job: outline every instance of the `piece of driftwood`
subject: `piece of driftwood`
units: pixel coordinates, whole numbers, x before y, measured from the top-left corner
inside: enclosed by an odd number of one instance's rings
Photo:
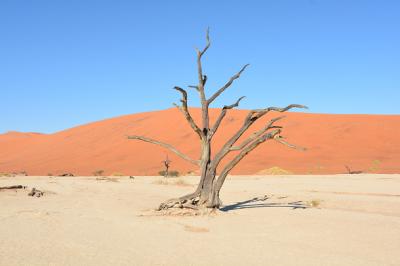
[[[0,187],[0,190],[13,189],[25,189],[26,187],[27,186],[17,185],[12,185],[14,186],[10,186]]]
[[[31,196],[34,197],[32,196],[40,197],[44,195],[45,194],[41,191],[36,189],[37,188],[32,188],[31,192],[27,194],[29,195],[27,196]]]

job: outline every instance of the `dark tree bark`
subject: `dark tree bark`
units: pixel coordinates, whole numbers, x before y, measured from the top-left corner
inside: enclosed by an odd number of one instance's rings
[[[218,208],[222,205],[219,195],[221,189],[227,176],[234,167],[248,154],[261,144],[269,140],[274,140],[289,147],[299,149],[303,149],[285,141],[281,135],[282,129],[283,128],[274,124],[285,117],[282,116],[272,119],[261,129],[253,134],[242,142],[237,144],[240,137],[259,119],[268,113],[273,111],[278,112],[285,112],[293,108],[307,108],[306,106],[295,104],[291,104],[284,108],[270,107],[263,109],[257,109],[249,111],[240,128],[223,146],[214,156],[211,147],[212,140],[220,125],[229,110],[239,106],[240,101],[245,97],[241,97],[234,103],[223,107],[219,115],[213,125],[210,125],[209,116],[209,105],[237,80],[249,65],[247,64],[242,67],[239,72],[231,77],[228,82],[207,99],[205,92],[205,87],[207,80],[207,76],[203,74],[202,63],[202,57],[210,46],[209,32],[207,29],[205,48],[201,50],[197,49],[197,63],[198,85],[188,87],[196,89],[199,94],[201,106],[201,124],[199,125],[194,121],[188,109],[187,98],[187,91],[178,86],[173,88],[182,94],[181,105],[174,104],[182,113],[191,127],[200,139],[201,147],[200,160],[193,159],[179,151],[169,144],[141,136],[128,136],[129,139],[135,139],[140,140],[161,146],[170,150],[183,159],[200,167],[201,177],[196,190],[192,193],[176,199],[169,200],[161,204],[158,209],[162,210],[176,207],[179,208],[185,208],[196,209],[204,207],[211,208]],[[233,151],[237,152],[236,156],[222,168],[221,172],[217,176],[217,170],[223,158]]]

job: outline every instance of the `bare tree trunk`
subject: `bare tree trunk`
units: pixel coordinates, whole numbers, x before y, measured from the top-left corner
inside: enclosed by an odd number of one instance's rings
[[[129,136],[128,139],[136,139],[158,145],[168,149],[183,159],[200,167],[201,176],[197,189],[192,193],[179,198],[169,200],[163,203],[159,206],[159,210],[167,209],[172,207],[196,209],[201,208],[219,208],[222,204],[219,194],[226,178],[230,172],[242,159],[259,145],[268,140],[274,140],[291,148],[302,149],[285,141],[281,135],[282,127],[273,125],[285,117],[281,116],[270,120],[265,126],[237,145],[236,144],[242,135],[260,118],[272,111],[279,112],[285,112],[293,108],[306,108],[305,106],[296,104],[289,105],[284,108],[270,107],[263,109],[259,109],[251,110],[243,121],[243,125],[238,130],[223,146],[212,158],[211,144],[214,135],[217,131],[228,110],[238,107],[240,102],[245,97],[241,97],[234,103],[223,107],[214,124],[210,128],[209,113],[209,105],[237,80],[249,65],[247,64],[242,67],[239,72],[232,76],[223,86],[207,99],[205,92],[205,85],[207,81],[207,76],[203,74],[202,65],[202,57],[210,46],[209,31],[207,30],[206,40],[207,44],[203,50],[197,50],[197,63],[198,85],[189,87],[197,90],[200,98],[202,119],[199,127],[190,114],[188,107],[187,91],[179,87],[173,87],[182,94],[181,105],[174,104],[182,113],[193,130],[200,138],[201,145],[200,160],[195,160],[186,155],[169,144],[141,136]],[[239,152],[231,161],[224,166],[217,177],[217,170],[222,160],[233,151]]]
[[[169,175],[169,165],[166,165],[165,175],[166,179]]]

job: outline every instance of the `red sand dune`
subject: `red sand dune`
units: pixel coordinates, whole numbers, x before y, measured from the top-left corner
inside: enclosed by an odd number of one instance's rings
[[[11,132],[0,135],[0,172],[16,172],[25,171],[32,175],[59,174],[69,172],[79,175],[90,175],[97,170],[104,170],[105,174],[121,173],[127,175],[154,175],[163,169],[162,164],[167,152],[172,162],[172,169],[184,174],[190,171],[196,172],[197,168],[164,149],[154,145],[135,140],[127,140],[125,136],[130,134],[141,135],[167,142],[196,159],[199,153],[199,141],[178,110],[174,109],[128,115],[92,123],[51,134],[44,134]],[[356,171],[383,173],[400,173],[400,115],[341,115],[294,113],[287,113],[286,119],[278,124],[284,126],[283,134],[289,142],[308,148],[305,152],[294,150],[273,141],[266,142],[257,148],[234,169],[233,174],[253,174],[271,167],[279,167],[297,174],[319,174],[346,173],[345,165]],[[213,145],[214,152],[240,126],[247,112],[246,110],[231,110],[228,114],[215,137]],[[254,130],[261,127],[268,119],[281,115],[276,113],[272,113],[252,126]],[[199,121],[199,109],[191,109],[195,120]],[[215,119],[219,109],[211,109],[211,119]]]

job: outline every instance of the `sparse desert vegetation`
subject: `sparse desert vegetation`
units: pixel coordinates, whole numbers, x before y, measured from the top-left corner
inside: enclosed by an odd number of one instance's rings
[[[168,178],[158,179],[153,182],[153,184],[162,185],[167,185],[184,186],[193,186],[190,183],[186,182],[184,178],[182,177],[178,178]]]
[[[110,175],[112,176],[117,176],[122,177],[120,176],[124,176],[126,175],[120,172],[115,172]]]
[[[293,172],[283,169],[277,166],[274,166],[260,171],[255,174],[260,175],[290,175],[294,174]]]
[[[115,182],[119,182],[119,178],[117,177],[111,177],[103,176],[101,177],[96,177],[96,180],[101,181]]]
[[[0,176],[9,177],[14,176],[10,173],[1,172],[0,175]]]
[[[378,172],[380,169],[381,165],[381,161],[376,159],[372,161],[371,165],[368,170],[369,172],[374,173]]]
[[[308,201],[308,204],[310,207],[317,208],[321,205],[321,200],[317,199],[313,199],[313,200]]]
[[[0,176],[8,177],[23,176],[27,176],[28,174],[28,173],[24,171],[20,171],[18,172],[0,172]]]
[[[158,175],[159,174],[160,176],[169,177],[176,177],[180,176],[180,175],[179,171],[168,171],[168,175],[167,172],[165,170],[159,171]]]

